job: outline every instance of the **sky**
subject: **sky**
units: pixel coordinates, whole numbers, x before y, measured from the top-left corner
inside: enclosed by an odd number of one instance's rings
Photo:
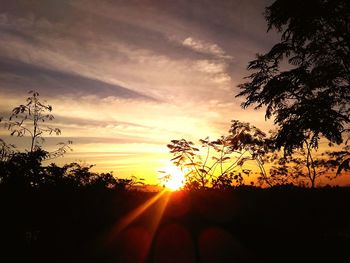
[[[266,0],[101,0],[0,0],[0,116],[7,117],[14,106],[24,103],[30,89],[39,92],[41,99],[53,106],[54,126],[62,130],[61,136],[47,138],[43,148],[54,150],[57,142],[73,140],[73,150],[55,162],[62,163],[74,161],[95,165],[94,171],[113,171],[114,175],[121,177],[135,176],[146,179],[150,183],[157,183],[158,171],[167,166],[171,157],[166,146],[171,140],[184,138],[195,142],[207,136],[214,139],[227,133],[232,119],[251,123],[264,130],[272,128],[272,121],[265,121],[264,112],[252,109],[244,110],[239,106],[244,98],[236,98],[238,86],[249,73],[246,69],[248,62],[254,59],[256,53],[266,52],[279,38],[275,32],[267,32],[267,26],[263,16],[264,8],[273,1]],[[10,138],[7,130],[1,129],[0,134],[6,141],[14,143],[20,148],[29,148],[28,138]]]

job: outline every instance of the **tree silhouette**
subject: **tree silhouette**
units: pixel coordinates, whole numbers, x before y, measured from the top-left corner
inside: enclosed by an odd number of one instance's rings
[[[265,17],[268,23],[268,30],[275,29],[281,33],[281,41],[273,46],[270,51],[265,54],[258,54],[257,59],[250,62],[247,69],[255,72],[248,77],[249,81],[240,85],[241,91],[237,96],[245,96],[247,101],[241,105],[245,108],[254,104],[259,108],[266,105],[266,118],[273,117],[278,129],[275,140],[277,147],[284,147],[285,152],[290,153],[296,148],[308,147],[304,140],[311,136],[317,142],[322,135],[331,142],[339,144],[343,141],[342,133],[348,131],[350,107],[350,97],[349,93],[350,81],[350,3],[346,0],[332,0],[328,1],[318,0],[303,1],[299,0],[278,0],[266,8]]]
[[[113,176],[112,172],[106,173],[97,173],[90,170],[95,165],[90,165],[80,164],[75,162],[66,164],[61,167],[53,163],[47,166],[43,165],[43,160],[47,160],[47,155],[50,154],[40,148],[32,152],[14,152],[5,160],[0,161],[0,185],[9,187],[39,189],[39,188],[52,187],[58,189],[80,189],[84,188],[95,189],[103,189],[126,190],[138,185],[142,185],[143,184],[142,180],[135,177],[127,178],[117,178]]]
[[[8,120],[1,119],[4,123],[5,127],[10,131],[11,136],[15,136],[22,137],[28,135],[30,136],[30,145],[29,152],[33,152],[39,150],[43,142],[45,141],[44,136],[45,134],[52,135],[52,134],[61,135],[61,130],[56,127],[52,127],[46,124],[46,122],[54,120],[54,116],[51,114],[52,110],[52,106],[47,104],[39,99],[39,93],[34,91],[29,91],[30,96],[26,100],[26,104],[22,104],[14,108],[11,115]],[[58,144],[58,149],[50,153],[48,151],[44,158],[51,159],[64,155],[67,151],[71,149],[69,145],[72,144],[72,140],[65,143],[62,142]]]
[[[350,169],[350,156],[349,158],[350,147],[349,145],[345,145],[340,151],[329,151],[325,153],[328,156],[333,159],[333,161],[336,165],[338,167],[336,172],[335,177],[339,176],[342,172],[343,171],[349,171]]]
[[[328,151],[320,153],[313,151],[313,146],[308,143],[307,147],[299,149],[293,151],[293,154],[285,155],[283,153],[276,151],[270,153],[264,156],[264,159],[271,164],[269,171],[269,176],[264,180],[260,180],[263,178],[259,178],[259,182],[263,184],[269,181],[271,185],[281,185],[290,184],[304,187],[309,186],[313,189],[316,185],[316,180],[322,176],[323,176],[331,180],[339,176],[339,174],[335,173],[336,167],[340,165],[341,161],[343,160],[343,156],[340,157],[340,152],[332,151]]]
[[[15,151],[15,145],[11,144],[4,143],[6,142],[0,138],[0,162],[3,162],[8,160],[12,155]]]
[[[42,162],[47,154],[44,150],[39,149],[32,152],[28,152],[22,153],[18,152],[11,154],[9,158],[6,161],[0,162],[0,180],[1,184],[9,185],[14,187],[37,188],[41,186],[47,182],[45,169],[42,165]]]
[[[71,141],[64,143],[59,143],[57,150],[50,152],[46,151],[41,147],[44,140],[44,135],[61,134],[61,129],[47,125],[46,122],[53,120],[52,107],[39,99],[39,93],[34,91],[30,91],[25,105],[20,105],[14,108],[10,117],[8,120],[1,119],[4,123],[6,128],[10,131],[12,136],[24,136],[29,135],[31,143],[29,150],[22,152],[16,151],[14,145],[6,143],[0,138],[0,184],[4,186],[32,188],[50,187],[61,188],[85,188],[114,189],[125,190],[137,185],[143,185],[142,180],[135,177],[127,178],[115,178],[112,173],[100,173],[92,172],[91,169],[94,165],[83,165],[75,162],[66,164],[61,167],[53,163],[47,166],[43,165],[43,161],[54,159],[65,154],[70,148]]]
[[[229,132],[228,136],[222,136],[218,139],[211,141],[208,137],[199,141],[201,147],[196,147],[193,142],[184,139],[178,140],[173,140],[167,146],[174,157],[171,160],[174,164],[182,169],[185,174],[185,188],[192,189],[196,189],[209,187],[218,188],[225,188],[232,187],[234,182],[238,185],[242,185],[244,181],[243,175],[250,176],[251,169],[246,169],[242,166],[248,161],[255,161],[260,171],[261,180],[265,180],[268,185],[269,183],[264,166],[264,160],[263,156],[269,152],[269,144],[265,134],[259,129],[247,123],[233,120]]]
[[[113,176],[112,173],[96,173],[91,171],[91,168],[95,165],[85,165],[74,162],[69,164],[66,164],[62,167],[60,167],[55,164],[51,164],[45,168],[49,185],[60,186],[64,185],[72,187],[81,188],[91,187],[98,188],[107,188],[111,189],[120,188],[119,185],[118,179]]]

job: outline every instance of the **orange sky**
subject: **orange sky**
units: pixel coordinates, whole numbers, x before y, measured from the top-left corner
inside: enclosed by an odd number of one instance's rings
[[[58,141],[73,140],[73,152],[56,161],[60,163],[78,161],[94,164],[97,171],[113,171],[116,176],[128,177],[133,175],[147,179],[149,183],[157,183],[157,171],[168,164],[170,157],[166,145],[170,140],[184,138],[195,141],[206,136],[213,138],[227,134],[232,119],[249,122],[265,130],[272,128],[271,121],[265,122],[264,113],[240,108],[241,99],[235,98],[238,85],[248,73],[245,69],[256,53],[265,51],[279,39],[274,33],[267,34],[262,12],[271,1],[251,0],[226,0],[210,1],[162,0],[98,1],[89,0],[63,1],[21,1],[1,0],[0,13],[0,116],[8,116],[11,109],[25,100],[27,90],[36,89],[53,107],[56,126],[62,129],[62,136],[48,139],[45,147],[52,150]],[[16,144],[21,148],[28,147],[28,140],[9,138],[5,130],[0,130],[1,137]]]

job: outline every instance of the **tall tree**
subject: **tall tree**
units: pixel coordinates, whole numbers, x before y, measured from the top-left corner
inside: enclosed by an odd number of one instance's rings
[[[47,124],[48,121],[52,121],[55,117],[51,114],[53,106],[46,104],[46,102],[40,99],[38,92],[33,91],[29,91],[30,96],[26,99],[26,103],[18,106],[13,109],[9,119],[0,119],[4,124],[6,128],[10,131],[11,135],[21,137],[26,136],[30,136],[30,145],[29,152],[34,152],[41,149],[41,146],[44,141],[44,136],[53,134],[57,135],[61,135],[61,131],[58,127],[53,127]],[[66,143],[58,143],[58,149],[52,152],[47,152],[45,159],[52,159],[61,156],[68,151],[72,149],[68,146],[73,142],[69,141]]]
[[[281,41],[276,44],[265,54],[258,54],[256,59],[249,63],[248,69],[254,72],[248,77],[248,82],[239,85],[241,91],[237,96],[246,96],[246,101],[241,105],[245,108],[254,104],[257,109],[266,105],[266,118],[273,117],[278,129],[275,138],[277,148],[284,147],[285,152],[290,153],[296,148],[303,148],[310,137],[316,150],[319,137],[323,136],[333,143],[340,144],[343,140],[343,133],[349,129],[350,117],[350,2],[346,0],[277,0],[265,9],[265,17],[268,23],[268,30],[275,29],[281,34]]]

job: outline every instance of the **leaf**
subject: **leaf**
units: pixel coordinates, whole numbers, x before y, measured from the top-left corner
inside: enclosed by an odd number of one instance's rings
[[[339,175],[340,174],[342,170],[346,170],[350,169],[350,158],[348,158],[344,160],[339,166],[337,170],[336,175]]]
[[[243,169],[242,172],[248,175],[251,173],[251,170],[247,169]]]
[[[182,155],[179,155],[175,157],[170,160],[171,161],[172,161],[182,158]]]
[[[237,163],[237,165],[242,166],[246,161],[253,160],[249,157],[243,157],[245,158],[241,158]]]

